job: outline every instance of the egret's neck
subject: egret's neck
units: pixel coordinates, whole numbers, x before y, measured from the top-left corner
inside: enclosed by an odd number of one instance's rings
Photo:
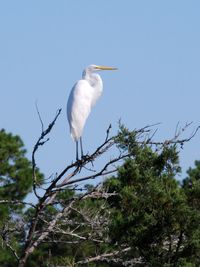
[[[96,73],[87,70],[83,71],[82,79],[86,80],[91,86],[91,88],[93,88],[92,98],[91,102],[91,106],[94,106],[96,102],[101,95],[103,90],[103,83],[101,77]]]
[[[93,73],[85,71],[83,71],[82,78],[88,81],[92,87],[98,90],[102,90],[103,84],[101,77],[97,73]]]

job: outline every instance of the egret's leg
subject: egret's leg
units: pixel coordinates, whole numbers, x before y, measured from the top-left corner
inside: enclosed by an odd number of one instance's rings
[[[84,155],[83,152],[82,139],[82,137],[80,137],[80,143],[81,153],[81,157],[82,159]]]
[[[78,161],[79,160],[78,155],[78,140],[76,140],[76,160]]]

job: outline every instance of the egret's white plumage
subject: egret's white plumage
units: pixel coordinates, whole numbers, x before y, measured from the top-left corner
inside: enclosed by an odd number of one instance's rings
[[[96,72],[100,70],[116,70],[116,68],[103,66],[91,65],[84,70],[82,75],[82,79],[76,82],[72,89],[68,99],[67,108],[67,115],[70,128],[70,132],[72,137],[76,143],[76,155],[78,159],[78,140],[81,138],[85,123],[90,113],[91,109],[95,104],[101,95],[103,90],[103,83],[101,77]],[[82,153],[82,146],[81,151]]]

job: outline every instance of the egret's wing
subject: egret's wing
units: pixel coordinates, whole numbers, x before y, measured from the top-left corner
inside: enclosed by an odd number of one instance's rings
[[[73,87],[68,100],[67,107],[67,114],[70,127],[71,134],[74,140],[79,140],[77,139],[81,137],[84,126],[87,118],[91,110],[91,106],[92,100],[93,89],[90,85],[86,80],[80,80]]]

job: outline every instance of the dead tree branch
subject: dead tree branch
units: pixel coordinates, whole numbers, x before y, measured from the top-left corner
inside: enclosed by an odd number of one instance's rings
[[[61,109],[59,109],[54,119],[49,125],[45,131],[43,128],[43,122],[42,125],[42,131],[40,136],[35,145],[33,149],[32,156],[32,164],[33,182],[33,190],[36,196],[39,198],[36,188],[37,186],[36,167],[36,163],[35,156],[36,152],[40,146],[44,145],[49,139],[48,137],[46,140],[44,139],[51,131],[53,127],[54,126],[57,119],[61,112]],[[40,114],[39,116],[40,120],[41,120]]]
[[[87,258],[81,261],[79,261],[75,264],[79,265],[77,264],[81,265],[93,262],[117,262],[119,261],[118,257],[116,260],[116,256],[120,255],[118,254],[123,254],[129,252],[131,249],[131,247],[129,247],[119,250],[108,253],[106,253],[92,257]],[[135,263],[142,263],[142,259],[140,258],[135,260]],[[126,265],[121,265],[124,266]]]

